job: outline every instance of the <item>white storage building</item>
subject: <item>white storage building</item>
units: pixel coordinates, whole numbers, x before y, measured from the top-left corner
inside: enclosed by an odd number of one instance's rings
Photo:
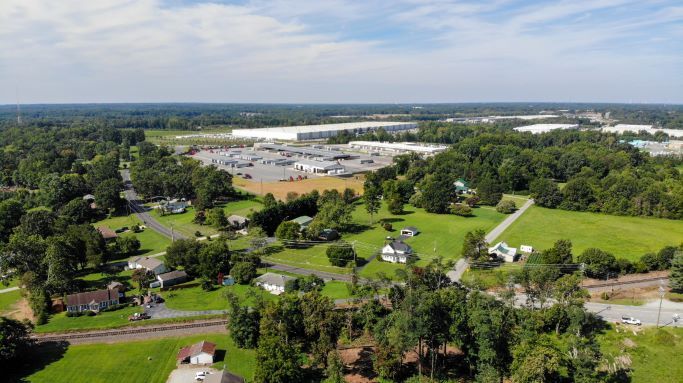
[[[346,172],[345,167],[335,162],[329,161],[315,161],[302,159],[294,163],[294,168],[297,170],[309,173],[322,174],[342,174]]]
[[[514,128],[515,131],[522,132],[529,132],[533,134],[537,134],[549,132],[553,130],[557,130],[560,129],[564,130],[569,129],[575,129],[580,126],[577,124],[533,124],[535,125],[530,125],[518,127]]]
[[[350,141],[348,145],[351,148],[369,151],[383,151],[397,153],[403,153],[414,152],[422,154],[433,154],[445,151],[448,147],[440,145],[429,145],[406,142],[395,143],[371,141]]]
[[[361,134],[377,130],[381,128],[388,132],[408,130],[417,128],[417,124],[412,122],[369,121],[365,122],[358,122],[334,124],[313,125],[278,127],[255,129],[238,129],[231,131],[234,137],[268,140],[284,140],[295,141],[323,139],[336,136],[341,132],[345,131],[351,134]]]

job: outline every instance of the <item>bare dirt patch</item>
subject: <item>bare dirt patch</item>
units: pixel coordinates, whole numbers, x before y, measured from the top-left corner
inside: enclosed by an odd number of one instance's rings
[[[266,182],[262,183],[245,179],[238,177],[233,178],[233,184],[237,187],[255,194],[264,195],[271,192],[277,199],[285,200],[288,192],[295,192],[301,195],[315,190],[322,191],[328,189],[335,189],[342,191],[347,187],[352,189],[358,194],[362,194],[363,188],[363,175],[355,175],[348,178],[326,177],[304,179],[300,181],[286,182]]]
[[[22,298],[15,304],[11,308],[11,310],[5,312],[4,315],[11,318],[18,320],[22,320],[27,319],[30,321],[34,321],[34,316],[32,311],[26,298]]]

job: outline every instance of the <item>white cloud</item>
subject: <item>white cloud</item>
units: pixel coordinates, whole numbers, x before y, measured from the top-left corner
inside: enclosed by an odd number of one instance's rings
[[[484,2],[403,0],[381,2],[293,0],[265,1],[257,0],[240,5],[205,2],[193,4],[168,4],[158,0],[115,0],[86,2],[74,0],[2,0],[0,6],[0,103],[13,103],[17,87],[22,102],[132,102],[155,101],[284,102],[423,102],[533,100],[618,101],[683,101],[683,80],[678,73],[683,62],[680,38],[682,11],[671,1],[642,11],[639,2],[620,0],[576,1],[521,8],[507,0]]]

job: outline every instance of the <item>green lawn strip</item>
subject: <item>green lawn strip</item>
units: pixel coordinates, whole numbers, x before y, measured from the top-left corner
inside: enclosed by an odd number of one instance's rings
[[[341,299],[354,297],[349,291],[350,284],[345,282],[337,281],[327,281],[321,292],[321,295],[328,297],[332,299]]]
[[[2,293],[0,295],[0,313],[12,310],[18,301],[22,298],[20,289],[8,292]]]
[[[26,381],[55,383],[66,382],[135,382],[162,383],[166,381],[172,370],[176,368],[176,356],[179,348],[204,340],[216,343],[220,355],[225,355],[224,360],[217,360],[213,367],[222,370],[224,363],[228,370],[251,380],[255,366],[255,351],[238,349],[227,334],[204,334],[188,337],[158,339],[123,343],[78,345],[70,346],[60,358],[54,350],[44,349],[39,357],[32,361],[33,365],[26,369],[34,373],[26,376]],[[49,362],[50,358],[57,359]]]
[[[583,212],[575,212],[556,209],[549,209],[533,206],[528,210],[500,236],[494,242],[503,240],[513,247],[518,247],[523,244],[530,245],[539,250],[551,247],[556,240],[563,239],[570,239],[573,244],[574,254],[579,254],[587,248],[595,247],[612,253],[618,258],[623,258],[635,260],[647,252],[655,252],[668,245],[676,245],[680,243],[683,230],[683,221],[663,219],[620,216]]]
[[[621,355],[624,350],[632,359],[632,378],[631,382],[636,383],[654,382],[663,383],[679,383],[683,374],[683,364],[680,357],[683,353],[683,328],[669,328],[657,329],[649,327],[635,335],[631,331],[618,333],[612,329],[607,330],[605,334],[601,334],[598,338],[603,354],[612,357]],[[626,339],[632,341],[635,345],[628,348]]]
[[[139,233],[134,233],[130,231],[119,235],[126,236],[133,235],[137,237],[141,244],[141,248],[138,255],[153,255],[165,251],[171,242],[169,239],[153,230],[148,228]],[[108,227],[113,230],[116,230],[125,227],[132,228],[135,224],[143,225],[143,222],[138,219],[135,215],[130,215],[126,216],[118,216],[99,221],[94,224],[95,227],[104,226]]]
[[[187,317],[156,319],[132,322],[128,321],[128,316],[136,312],[141,312],[142,308],[138,306],[135,307],[127,307],[116,311],[100,313],[92,317],[85,316],[69,318],[63,313],[52,315],[47,324],[36,326],[34,331],[37,333],[52,333],[73,332],[112,329],[127,327],[133,327],[153,325],[158,324],[179,323],[205,319],[210,319],[224,317],[220,314],[210,315],[202,315]]]
[[[260,297],[266,301],[274,300],[278,297],[257,287],[245,285],[228,286],[218,287],[212,291],[208,292],[204,291],[198,286],[170,291],[162,292],[161,295],[165,299],[166,307],[171,309],[196,311],[197,310],[224,310],[228,308],[228,300],[223,296],[224,292],[229,291],[233,293],[239,298],[241,303],[245,305],[254,305],[256,297]]]

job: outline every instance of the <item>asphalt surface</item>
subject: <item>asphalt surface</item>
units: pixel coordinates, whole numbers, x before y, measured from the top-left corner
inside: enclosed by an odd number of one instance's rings
[[[148,213],[149,209],[143,205],[139,199],[137,194],[134,189],[130,177],[130,171],[127,169],[123,169],[121,174],[125,184],[124,196],[128,202],[129,206],[139,219],[142,220],[145,226],[171,239],[182,239],[186,238],[183,234],[172,230],[162,225]]]
[[[502,222],[488,233],[485,238],[488,243],[491,243],[499,236],[530,207],[534,204],[534,200],[529,199],[517,210],[511,214]]]
[[[5,293],[7,293],[21,289],[19,287],[15,286],[16,287],[12,287],[0,290],[0,294]]]

